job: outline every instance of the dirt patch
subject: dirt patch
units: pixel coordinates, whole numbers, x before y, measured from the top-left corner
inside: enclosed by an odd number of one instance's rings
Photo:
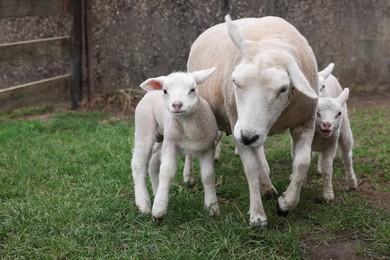
[[[377,191],[375,187],[375,183],[368,182],[368,181],[363,179],[359,182],[359,186],[358,187],[357,192],[364,195],[371,203],[371,206],[376,209],[385,209],[390,215],[390,193],[388,192],[383,192]],[[381,186],[386,186],[384,187],[390,188],[390,184],[382,183]]]
[[[310,240],[306,242],[306,245],[308,253],[308,259],[318,260],[319,259],[334,260],[357,259],[364,259],[366,258],[358,253],[358,248],[363,248],[367,247],[367,243],[364,241],[357,238],[353,239],[346,237],[340,237],[331,242],[327,243],[317,243],[316,241]]]

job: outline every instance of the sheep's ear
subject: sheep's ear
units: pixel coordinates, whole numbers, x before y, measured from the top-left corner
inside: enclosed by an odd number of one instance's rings
[[[343,106],[346,102],[348,100],[349,94],[349,88],[345,88],[342,92],[337,98],[337,99],[340,103]]]
[[[319,85],[320,91],[324,91],[323,90],[325,86],[325,82],[326,80],[332,72],[334,67],[334,63],[330,63],[327,67],[318,73],[319,79]]]
[[[147,91],[160,90],[162,89],[164,81],[166,77],[167,76],[159,76],[161,77],[147,79],[147,80],[143,82],[140,86],[142,88]]]
[[[243,35],[236,25],[232,22],[230,15],[226,15],[225,17],[225,21],[227,26],[227,28],[229,35],[233,42],[239,50],[241,54],[243,54],[245,49],[246,43],[247,45],[247,40]]]
[[[319,97],[316,93],[311,87],[308,81],[305,76],[302,72],[298,65],[295,61],[292,61],[288,63],[287,68],[290,78],[295,88],[307,96],[313,99],[317,99]]]
[[[319,76],[321,76],[325,81],[327,78],[332,72],[334,68],[334,63],[330,63],[326,68],[319,72]]]
[[[196,71],[192,73],[191,74],[197,84],[201,84],[202,83],[215,71],[217,67],[212,67],[214,68],[204,70]]]

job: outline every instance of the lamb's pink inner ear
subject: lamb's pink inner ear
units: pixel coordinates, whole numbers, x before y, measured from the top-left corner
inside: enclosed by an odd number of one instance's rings
[[[158,90],[162,89],[162,84],[158,81],[151,81],[149,84],[153,89]]]

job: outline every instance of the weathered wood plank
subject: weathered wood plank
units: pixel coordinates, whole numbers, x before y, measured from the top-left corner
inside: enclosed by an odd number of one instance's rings
[[[71,46],[72,68],[72,89],[71,87],[72,103],[71,108],[75,110],[78,109],[80,103],[82,98],[82,90],[83,86],[82,81],[82,38],[83,40],[82,31],[82,12],[83,14],[82,4],[81,0],[76,0],[72,2],[73,4],[72,8],[73,14],[73,20],[71,36]]]
[[[21,85],[1,90],[0,91],[0,113],[8,112],[14,109],[45,103],[52,103],[57,102],[61,100],[69,99],[69,93],[71,78],[71,74],[67,74],[43,80]]]
[[[48,16],[57,14],[61,12],[71,12],[71,0],[0,0],[0,18],[20,17],[29,16]]]
[[[14,43],[8,44],[0,44],[0,71],[4,71],[6,67],[13,66],[17,66],[24,63],[28,60],[29,62],[38,64],[43,61],[59,59],[63,59],[65,57],[69,57],[69,45],[70,39],[67,35],[62,37],[58,37],[35,40]]]

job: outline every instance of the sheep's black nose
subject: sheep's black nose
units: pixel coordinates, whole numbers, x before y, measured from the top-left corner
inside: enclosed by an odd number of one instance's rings
[[[244,145],[250,145],[257,141],[259,139],[259,135],[248,136],[244,135],[241,132],[241,136],[242,142]]]

